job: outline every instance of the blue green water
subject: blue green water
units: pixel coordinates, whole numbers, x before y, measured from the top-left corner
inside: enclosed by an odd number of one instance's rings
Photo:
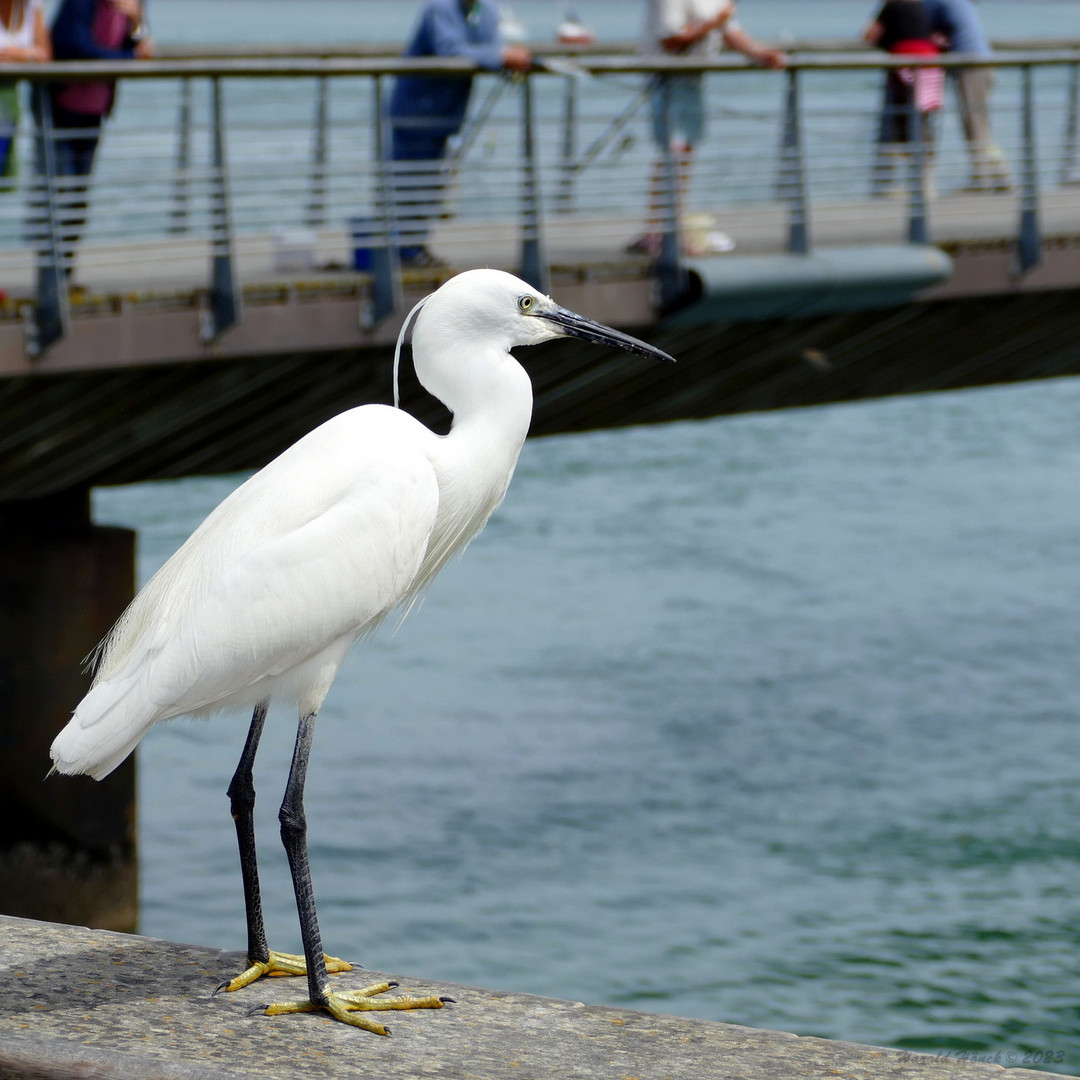
[[[504,508],[397,633],[379,636],[343,669],[321,719],[308,790],[316,890],[328,949],[379,969],[886,1045],[985,1055],[1080,1073],[1080,778],[1076,650],[1080,637],[1080,380],[1060,381],[530,441]],[[163,725],[140,748],[143,932],[242,949],[244,910],[224,789],[243,741],[245,720]],[[237,480],[217,478],[98,492],[97,517],[138,526],[144,578]],[[265,890],[274,947],[299,947],[275,816],[293,739],[293,717],[273,713],[257,773]]]
[[[292,0],[147,0],[154,36],[165,45],[216,42],[247,43],[261,41],[320,44],[350,41],[393,42],[403,40],[422,4],[417,0],[305,0],[301,5]],[[750,33],[767,39],[856,37],[882,4],[876,0],[739,0],[739,19]],[[503,5],[526,30],[529,42],[553,41],[556,27],[569,7],[603,40],[633,41],[641,31],[643,0],[511,0]],[[1080,6],[1072,0],[979,0],[978,9],[988,32],[995,37],[1080,37]]]

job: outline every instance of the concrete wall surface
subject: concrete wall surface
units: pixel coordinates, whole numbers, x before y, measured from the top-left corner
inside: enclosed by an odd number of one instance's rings
[[[93,1077],[139,1080],[250,1077],[434,1078],[542,1080],[645,1080],[758,1080],[782,1078],[888,1078],[892,1080],[985,1080],[1003,1074],[1000,1066],[797,1036],[789,1034],[402,977],[400,990],[451,996],[456,1001],[441,1010],[390,1013],[393,1038],[381,1038],[317,1014],[248,1017],[247,1012],[256,1003],[305,997],[303,982],[291,979],[264,980],[233,994],[210,995],[219,981],[244,967],[242,955],[136,936],[0,916],[3,963],[0,972],[0,1079],[40,1080]],[[335,977],[335,988],[358,988],[381,978],[376,972],[358,970]],[[1052,1074],[1010,1069],[1009,1080],[1044,1080]]]

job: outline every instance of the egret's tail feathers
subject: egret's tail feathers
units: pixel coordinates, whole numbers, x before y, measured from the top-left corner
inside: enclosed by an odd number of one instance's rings
[[[133,750],[157,717],[138,704],[141,695],[131,693],[133,686],[130,680],[120,684],[107,682],[94,686],[78,706],[70,721],[54,740],[50,752],[55,771],[66,775],[87,774],[100,781],[118,767]]]
[[[100,746],[89,748],[78,746],[74,738],[64,738],[71,733],[70,722],[53,743],[51,753],[54,765],[52,771],[64,775],[89,774],[94,780],[102,780],[118,767],[136,747],[145,730],[123,741],[117,740],[118,745],[106,755]],[[81,733],[75,732],[76,738]]]

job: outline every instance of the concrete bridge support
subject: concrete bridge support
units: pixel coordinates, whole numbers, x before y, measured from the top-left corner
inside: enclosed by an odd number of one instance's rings
[[[82,663],[132,597],[134,588],[134,532],[94,526],[91,521],[88,487],[43,498],[0,503],[0,912],[124,931],[134,929],[137,912],[137,880],[135,858],[135,768],[131,759],[103,783],[84,778],[47,778],[49,745],[90,683]]]

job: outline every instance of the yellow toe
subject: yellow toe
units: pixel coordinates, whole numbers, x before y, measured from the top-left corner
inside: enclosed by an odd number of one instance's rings
[[[343,991],[328,994],[326,1006],[318,1006],[309,1001],[269,1004],[261,1010],[268,1016],[316,1011],[322,1009],[341,1022],[381,1035],[388,1035],[389,1031],[384,1025],[362,1014],[377,1011],[428,1009],[441,1008],[452,999],[433,996],[420,997],[406,995],[391,997],[379,996],[396,987],[396,983],[381,982],[360,989]]]
[[[307,974],[306,962],[304,956],[271,951],[269,962],[256,962],[230,981],[221,985],[218,989],[230,992],[243,988],[263,976],[279,977],[290,976],[303,976]],[[324,954],[327,973],[338,973],[352,971],[352,965],[344,960]]]

